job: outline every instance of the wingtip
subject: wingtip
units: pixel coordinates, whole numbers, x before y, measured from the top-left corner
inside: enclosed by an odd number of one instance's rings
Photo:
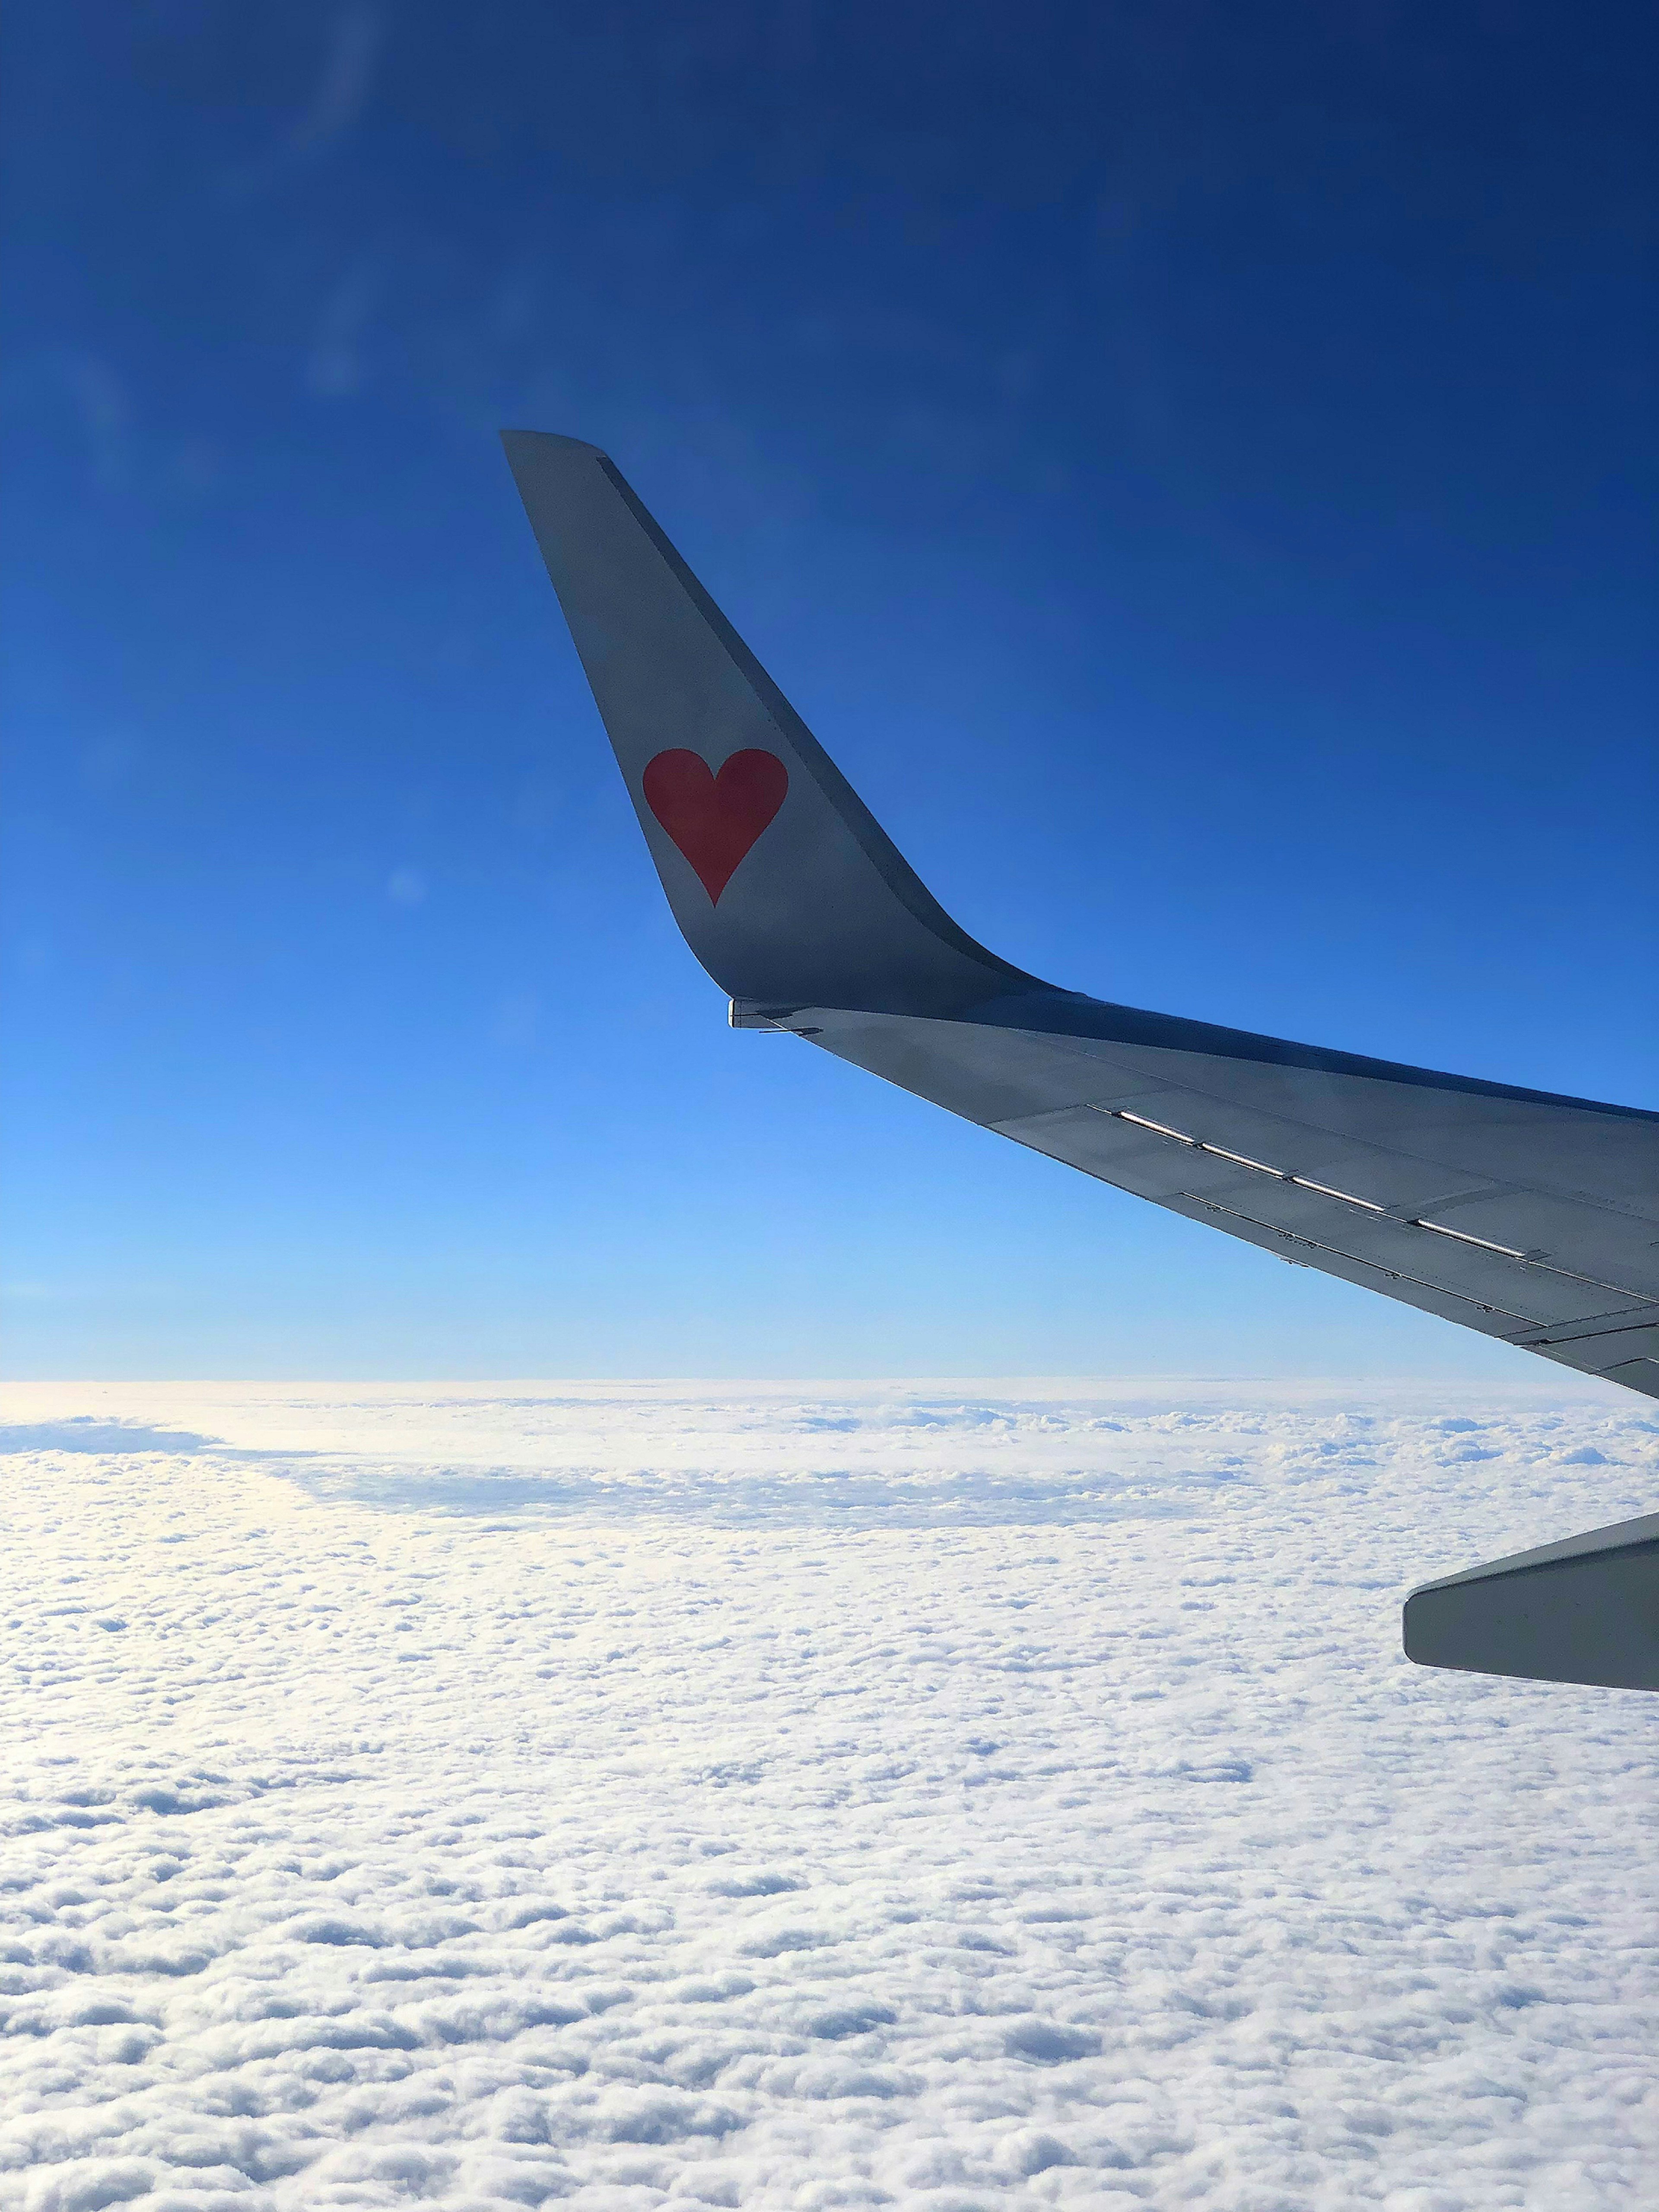
[[[516,450],[553,447],[590,454],[599,459],[607,458],[601,448],[589,442],[562,434],[518,428],[504,427],[497,433],[510,459]]]

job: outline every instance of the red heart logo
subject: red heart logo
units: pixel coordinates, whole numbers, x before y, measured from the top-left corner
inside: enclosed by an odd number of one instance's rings
[[[788,772],[781,760],[767,750],[749,748],[732,754],[714,775],[700,755],[684,748],[659,752],[645,766],[642,784],[645,799],[658,822],[699,877],[712,902],[717,904],[732,874],[780,810],[788,788]]]

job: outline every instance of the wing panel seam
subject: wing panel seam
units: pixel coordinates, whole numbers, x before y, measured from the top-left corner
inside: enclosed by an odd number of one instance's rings
[[[1647,1304],[1650,1294],[1551,1263],[1541,1252],[1508,1246],[1358,1195],[1260,1161],[1123,1109],[1089,1103],[1087,1109],[1292,1187],[1322,1195],[1405,1229],[1420,1231],[1482,1250],[1536,1272]],[[1425,1281],[1407,1271],[1382,1268],[1394,1279]],[[1485,1311],[1503,1312],[1508,1310],[1469,1299]],[[1339,1250],[1312,1239],[1300,1239],[1322,1249]],[[1491,1193],[1494,1197],[1508,1194],[1500,1187]],[[1382,1263],[1364,1261],[1358,1264],[1380,1267]],[[1467,1294],[1449,1291],[1446,1295],[1463,1297]]]

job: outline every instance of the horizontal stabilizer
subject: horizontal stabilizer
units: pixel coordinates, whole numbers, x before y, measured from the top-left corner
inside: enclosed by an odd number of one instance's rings
[[[1452,1669],[1605,1686],[1659,1690],[1659,1513],[1598,1529],[1475,1567],[1424,1585],[1410,1594],[1404,1609],[1403,1632],[1406,1655],[1419,1663]]]

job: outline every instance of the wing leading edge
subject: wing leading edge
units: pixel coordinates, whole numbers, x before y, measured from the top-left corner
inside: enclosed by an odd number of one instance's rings
[[[672,910],[695,955],[730,997],[734,1025],[786,1030],[1002,1135],[1229,1235],[1579,1370],[1659,1398],[1659,1115],[1372,1060],[1111,1004],[1042,982],[985,951],[939,907],[694,577],[606,455],[574,439],[504,432],[507,454]]]

